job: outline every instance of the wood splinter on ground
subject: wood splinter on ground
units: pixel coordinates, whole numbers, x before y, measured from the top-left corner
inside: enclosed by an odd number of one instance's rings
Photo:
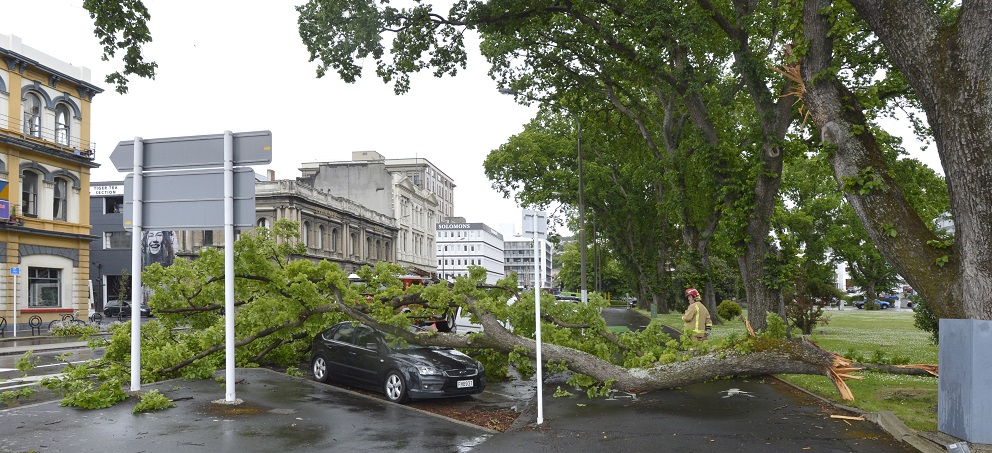
[[[848,379],[863,379],[863,376],[857,376],[849,373],[860,371],[862,368],[853,367],[851,360],[831,351],[826,351],[833,356],[832,365],[827,374],[832,381],[844,400],[849,401],[854,401],[854,396],[850,389],[845,382]],[[804,339],[810,344],[822,350],[817,344],[808,339]]]
[[[831,414],[830,418],[846,420],[850,420],[865,421],[864,417],[860,416],[850,416]]]

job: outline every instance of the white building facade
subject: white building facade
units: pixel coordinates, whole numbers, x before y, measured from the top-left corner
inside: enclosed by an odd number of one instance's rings
[[[437,224],[437,265],[439,274],[442,279],[453,279],[459,276],[468,275],[470,266],[482,266],[487,272],[486,284],[493,284],[505,277],[504,268],[504,244],[503,235],[492,228],[482,223],[451,222]]]

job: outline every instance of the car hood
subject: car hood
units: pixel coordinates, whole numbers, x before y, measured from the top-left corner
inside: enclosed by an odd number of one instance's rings
[[[427,365],[442,370],[460,369],[468,367],[479,368],[480,364],[476,360],[457,350],[449,348],[427,347],[409,348],[399,349],[395,350],[397,358],[403,358],[417,365]]]

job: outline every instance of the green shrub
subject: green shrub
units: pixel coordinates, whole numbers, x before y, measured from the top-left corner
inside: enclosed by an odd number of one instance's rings
[[[872,299],[865,302],[864,307],[865,310],[881,310],[881,306],[876,299]]]
[[[732,320],[742,315],[742,310],[739,304],[730,300],[724,300],[717,306],[717,313],[720,319],[727,320]]]
[[[784,319],[772,312],[768,312],[766,315],[766,319],[767,327],[761,334],[763,337],[779,339],[787,338],[787,325]]]
[[[909,297],[913,304],[914,318],[914,326],[926,332],[930,333],[931,337],[930,340],[933,345],[939,345],[939,320],[929,308],[926,302],[919,294]]]

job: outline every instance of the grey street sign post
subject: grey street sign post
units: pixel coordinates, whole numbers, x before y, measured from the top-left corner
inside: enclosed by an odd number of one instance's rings
[[[141,233],[146,224],[154,228],[209,229],[217,222],[213,218],[199,219],[209,210],[216,210],[219,198],[223,207],[223,226],[225,233],[225,318],[226,364],[226,403],[236,403],[234,367],[234,256],[235,198],[240,199],[239,208],[243,216],[251,214],[252,220],[238,222],[242,225],[252,225],[254,214],[254,178],[251,169],[235,171],[234,166],[271,163],[271,133],[267,131],[237,133],[225,130],[224,134],[144,140],[136,136],[133,142],[120,142],[111,154],[111,160],[119,171],[134,171],[125,181],[125,198],[130,186],[132,203],[124,208],[130,208],[132,237],[132,300],[131,391],[140,391],[140,307],[143,300],[141,276]],[[148,216],[143,210],[149,208]]]

